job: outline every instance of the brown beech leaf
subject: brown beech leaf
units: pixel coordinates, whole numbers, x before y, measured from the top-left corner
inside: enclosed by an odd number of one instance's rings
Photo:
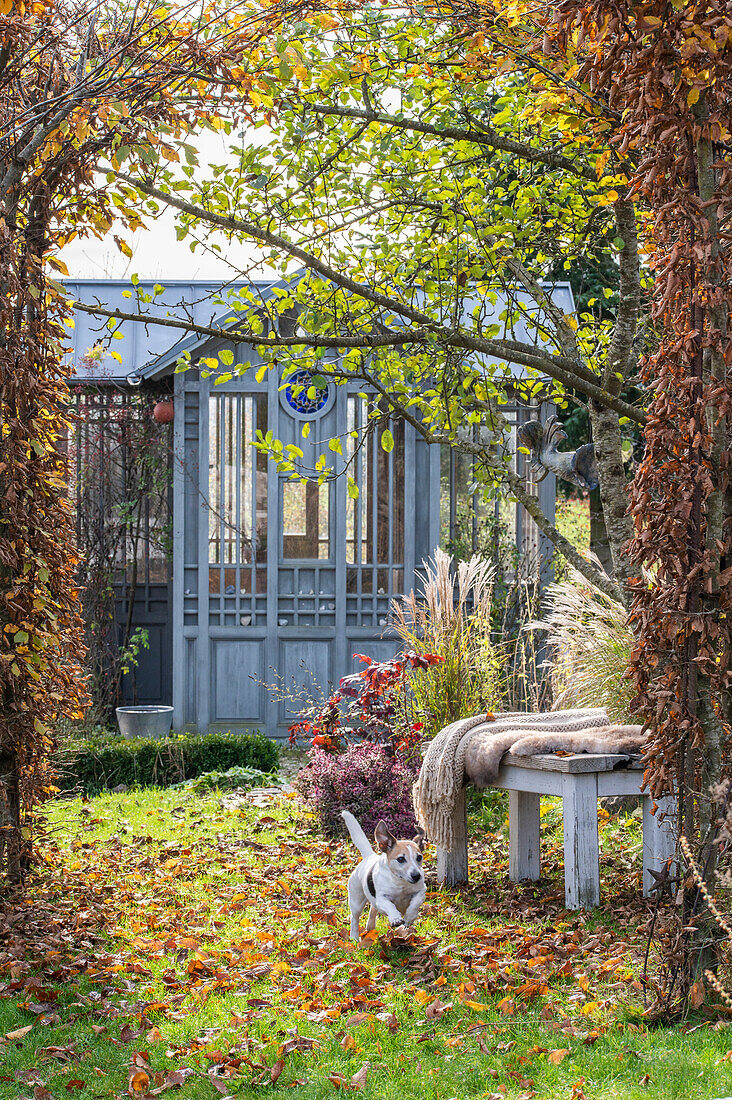
[[[438,998],[425,1007],[425,1017],[429,1020],[441,1019],[444,1015],[452,1009],[452,1003],[445,1004]]]
[[[695,981],[689,992],[689,999],[691,1006],[695,1009],[699,1008],[705,999],[706,993],[703,981],[700,979]]]
[[[210,1070],[208,1075],[210,1081],[213,1086],[221,1095],[226,1096],[230,1095],[230,1082],[218,1076],[213,1069]]]
[[[158,1087],[149,1091],[148,1096],[157,1096],[170,1089],[180,1087],[184,1084],[187,1078],[193,1074],[193,1070],[187,1066],[171,1071],[167,1074],[162,1084]]]
[[[33,1025],[29,1025],[12,1031],[5,1034],[5,1040],[17,1041],[22,1039],[29,1034],[33,1027]]]
[[[33,1096],[34,1100],[53,1100],[52,1092],[44,1086],[40,1085],[36,1085],[33,1092]]]
[[[352,1034],[348,1033],[344,1035],[340,1042],[341,1047],[345,1051],[355,1048],[357,1044]]]
[[[548,1052],[548,1061],[554,1065],[559,1065],[569,1053],[569,1049],[563,1048],[555,1049]]]
[[[67,1082],[65,1087],[68,1091],[79,1090],[86,1088],[86,1081],[79,1079],[72,1079]]]
[[[371,1065],[367,1062],[351,1077],[351,1087],[357,1090],[361,1089],[365,1086],[370,1066]]]
[[[332,1083],[335,1088],[347,1088],[347,1083],[345,1078],[340,1074],[335,1073],[328,1075],[328,1079]]]
[[[273,1083],[277,1081],[284,1068],[285,1062],[283,1058],[279,1058],[272,1066],[270,1072],[270,1078]]]

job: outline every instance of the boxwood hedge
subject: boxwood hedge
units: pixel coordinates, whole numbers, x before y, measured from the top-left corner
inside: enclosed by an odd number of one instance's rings
[[[208,772],[224,772],[233,767],[253,767],[265,772],[276,771],[279,760],[279,750],[276,743],[261,734],[215,734],[206,735],[186,734],[174,736],[166,740],[102,738],[72,743],[57,754],[55,785],[63,792],[75,791],[89,795],[124,784],[128,786],[165,786],[191,779]]]

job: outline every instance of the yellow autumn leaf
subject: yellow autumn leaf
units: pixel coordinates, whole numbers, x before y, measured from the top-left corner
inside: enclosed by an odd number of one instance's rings
[[[696,87],[692,87],[687,95],[687,105],[692,106],[697,103],[700,97],[700,89]]]

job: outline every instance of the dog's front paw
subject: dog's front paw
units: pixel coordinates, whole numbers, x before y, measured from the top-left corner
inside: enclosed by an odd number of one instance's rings
[[[389,923],[392,928],[399,928],[404,926],[404,922],[401,918],[396,920],[390,919]]]

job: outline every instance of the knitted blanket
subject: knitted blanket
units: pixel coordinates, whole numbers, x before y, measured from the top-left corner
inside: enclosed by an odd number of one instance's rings
[[[441,730],[427,747],[419,777],[413,787],[413,799],[417,820],[434,844],[450,852],[455,841],[453,820],[456,801],[460,790],[466,781],[480,788],[489,786],[497,777],[502,757],[509,749],[518,755],[531,755],[561,750],[572,752],[636,753],[642,750],[641,726],[611,726],[606,710],[599,708],[587,708],[541,713],[499,712],[491,722],[481,715],[457,721]]]

